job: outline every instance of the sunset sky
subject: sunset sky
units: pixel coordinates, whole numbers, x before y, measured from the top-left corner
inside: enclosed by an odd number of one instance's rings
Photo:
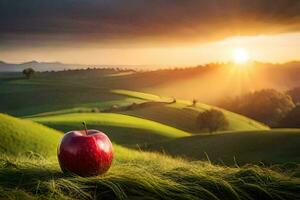
[[[218,61],[229,61],[233,59],[233,53],[235,48],[243,48],[247,50],[252,60],[271,62],[285,62],[293,60],[300,60],[300,0],[206,0],[105,0],[28,0],[24,1],[14,0],[0,0],[0,59],[9,62],[22,62],[31,60],[46,61],[58,61],[66,63],[91,64],[170,65],[193,65]]]

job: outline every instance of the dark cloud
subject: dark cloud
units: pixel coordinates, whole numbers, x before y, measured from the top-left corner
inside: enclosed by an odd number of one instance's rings
[[[116,42],[129,43],[151,41],[155,43],[166,42],[183,41],[204,41],[239,34],[250,34],[300,31],[300,1],[296,0],[194,0],[20,0],[0,0],[0,41],[2,45],[49,44],[82,42],[89,43],[103,43],[108,44]]]

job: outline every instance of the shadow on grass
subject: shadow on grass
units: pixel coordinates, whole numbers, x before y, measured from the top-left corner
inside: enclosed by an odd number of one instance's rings
[[[80,177],[74,174],[61,172],[56,162],[51,163],[42,163],[46,160],[29,160],[21,161],[21,165],[18,160],[15,162],[8,159],[2,159],[0,162],[0,199],[33,199],[37,198],[46,199],[93,199],[97,197],[96,199],[106,197],[109,199],[116,199],[115,189],[115,185],[108,181],[102,180],[97,177]]]
[[[60,171],[56,170],[46,169],[41,166],[39,167],[19,168],[17,165],[13,164],[8,164],[10,165],[0,169],[0,185],[7,188],[20,188],[18,187],[29,189],[35,188],[37,186],[38,182],[43,181],[56,180],[60,178],[67,177],[71,177],[71,175],[66,175],[64,174]]]
[[[4,83],[5,82],[13,81],[22,80],[26,80],[26,78],[22,76],[15,76],[13,77],[2,77],[0,80],[0,82]]]
[[[140,146],[161,141],[166,141],[170,139],[169,137],[164,136],[156,134],[155,134],[151,131],[143,130],[135,128],[119,127],[97,126],[99,125],[89,125],[89,129],[95,129],[100,130],[107,134],[111,141],[113,142],[129,148],[134,148],[134,150],[138,144]],[[71,130],[80,130],[82,129],[82,125],[80,124],[77,126],[60,125],[44,124],[47,126],[63,132],[67,132]]]

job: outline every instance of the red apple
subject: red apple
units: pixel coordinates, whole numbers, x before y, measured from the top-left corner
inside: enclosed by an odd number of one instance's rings
[[[63,172],[71,172],[81,176],[93,176],[102,174],[108,171],[112,163],[113,157],[113,151],[111,142],[107,136],[103,133],[97,130],[86,130],[88,129],[80,131],[72,131],[65,134],[62,139],[58,148],[58,158],[60,166]]]

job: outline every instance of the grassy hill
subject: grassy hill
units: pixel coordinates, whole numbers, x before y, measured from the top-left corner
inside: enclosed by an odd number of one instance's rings
[[[35,117],[30,119],[36,122],[41,123],[47,126],[52,127],[65,132],[71,130],[75,130],[82,129],[82,121],[85,121],[88,125],[90,129],[98,129],[106,132],[109,137],[115,142],[122,144],[141,144],[158,141],[179,137],[189,136],[190,134],[184,131],[156,122],[136,117],[129,116],[121,114],[107,113],[75,113],[73,114],[56,115],[47,117]]]
[[[180,156],[195,160],[205,160],[209,159],[215,163],[237,164],[256,163],[263,162],[264,164],[285,163],[291,162],[300,163],[300,154],[299,150],[300,142],[300,129],[278,129],[280,130],[260,131],[236,132],[228,132],[211,135],[197,135],[175,139],[164,142],[152,144],[146,147],[147,150],[158,151],[162,151],[167,154],[175,156]]]
[[[212,108],[221,110],[225,115],[229,122],[228,130],[232,131],[253,130],[269,130],[267,126],[256,121],[235,113],[231,112],[212,106],[206,104],[198,103],[195,107],[191,106],[191,101],[178,100],[174,103],[171,103],[173,98],[161,97],[151,94],[125,90],[114,90],[110,93],[121,96],[119,100],[98,103],[99,110],[102,111],[108,110],[108,112],[118,113],[132,116],[149,120],[167,125],[191,133],[200,133],[206,130],[201,129],[196,123],[196,119],[199,113]],[[36,117],[83,112],[92,112],[92,109],[85,105],[87,107],[77,107],[70,109],[65,109],[51,112],[41,113],[35,115],[27,116],[28,117]],[[117,109],[109,109],[112,106],[117,106]]]
[[[135,108],[124,110],[126,111],[119,111],[119,113],[135,116],[151,120],[162,123],[193,133],[199,133],[204,131],[199,128],[196,123],[196,119],[199,113],[213,108],[221,110],[225,115],[229,122],[228,130],[234,131],[239,130],[239,131],[246,130],[268,130],[269,128],[265,125],[241,115],[221,109],[216,107],[201,103],[198,103],[195,107],[190,105],[193,103],[191,101],[178,100],[174,103],[169,103],[172,102],[172,98],[160,97],[153,95],[131,91],[122,90],[118,90],[116,93],[126,95],[133,98],[140,98],[146,100],[152,100],[147,105]]]
[[[10,155],[17,155],[27,153],[37,153],[43,156],[51,156],[56,155],[56,150],[59,140],[62,135],[61,133],[57,131],[44,126],[33,122],[28,120],[23,120],[19,119],[0,113],[0,153]]]
[[[65,132],[72,130],[78,130],[82,129],[81,121],[85,121],[90,128],[101,130],[107,134],[113,142],[131,147],[140,146],[145,150],[156,151],[162,151],[167,154],[174,156],[180,156],[195,160],[206,160],[208,156],[211,161],[218,163],[225,163],[230,165],[238,163],[241,164],[262,162],[266,164],[292,162],[300,163],[300,155],[297,149],[300,144],[300,130],[259,130],[243,132],[222,132],[212,135],[204,134],[204,133],[193,136],[189,133],[160,123],[136,117],[121,114],[109,113],[76,113],[70,114],[56,115],[30,118],[31,120]],[[182,119],[181,123],[184,123],[186,119]]]
[[[19,158],[0,158],[0,199],[114,199],[170,199],[237,200],[255,200],[259,199],[268,200],[292,200],[299,199],[300,193],[299,169],[295,166],[283,172],[284,168],[279,167],[272,169],[255,166],[250,166],[238,168],[234,167],[223,167],[209,164],[208,162],[197,162],[193,163],[178,159],[173,159],[159,154],[139,152],[118,147],[115,150],[116,158],[110,170],[105,174],[101,176],[86,178],[64,175],[59,168],[57,161],[51,160],[29,159],[25,157]]]
[[[32,115],[44,112],[50,112],[58,110],[73,109],[73,108],[82,107],[90,108],[97,107],[104,108],[116,104],[133,103],[132,99],[126,97],[121,95],[111,93],[110,90],[121,85],[117,82],[122,77],[108,77],[109,72],[105,70],[100,70],[96,72],[92,72],[88,71],[80,71],[39,73],[36,77],[29,80],[23,78],[22,74],[0,74],[0,94],[2,97],[0,101],[0,112],[4,112],[16,116]],[[129,85],[131,80],[127,80]],[[135,101],[139,101],[139,99],[134,99]],[[23,98],[16,98],[16,96],[21,97]]]
[[[34,78],[29,80],[25,79],[19,74],[12,74],[0,75],[0,93],[1,97],[0,104],[0,112],[4,112],[17,116],[46,116],[59,114],[85,112],[90,112],[94,109],[99,110],[106,110],[114,106],[120,107],[148,102],[159,102],[158,104],[141,109],[129,110],[120,113],[150,120],[164,124],[187,132],[196,133],[202,132],[195,122],[196,117],[199,112],[213,107],[199,103],[196,108],[191,107],[191,102],[178,100],[173,104],[168,103],[173,99],[152,94],[139,92],[131,90],[125,90],[125,88],[133,88],[143,92],[143,87],[148,84],[160,85],[157,83],[152,83],[154,75],[166,76],[166,72],[171,73],[170,71],[136,73],[119,76],[108,76],[117,73],[113,71],[102,70],[88,70],[40,73]],[[269,128],[257,122],[236,114],[224,111],[229,121],[229,130],[258,130],[267,129]],[[21,97],[23,98],[16,98],[16,94]],[[139,85],[141,88],[134,87]],[[174,71],[175,75],[178,72]]]
[[[93,199],[97,198],[106,199],[139,199],[147,197],[151,199],[201,199],[230,200],[279,199],[294,200],[300,197],[299,165],[275,166],[271,168],[254,166],[234,167],[219,166],[200,161],[192,162],[177,158],[171,158],[165,155],[128,149],[116,144],[114,146],[115,159],[109,172],[101,176],[86,178],[62,174],[57,161],[53,156],[41,158],[22,153],[27,150],[43,155],[54,155],[60,135],[60,133],[39,124],[1,114],[1,127],[2,133],[0,143],[7,150],[0,153],[0,199]],[[117,114],[67,114],[67,115],[44,117],[34,119],[41,122],[46,121],[74,125],[81,122],[83,118],[87,121],[105,125],[122,125],[129,127],[134,124],[128,124],[129,119],[134,119],[133,122],[140,122],[135,118]],[[137,123],[142,129],[145,123],[148,129],[153,129],[156,135],[166,135],[165,131],[175,134],[167,137],[181,137],[182,133],[163,125],[141,119],[141,124]],[[95,119],[99,118],[106,119],[101,122]],[[8,136],[13,136],[10,140],[4,139]],[[126,123],[122,124],[123,119]]]
[[[256,90],[264,88],[274,88],[278,90],[285,90],[296,86],[300,83],[297,75],[299,71],[299,63],[294,63],[290,68],[288,64],[282,66],[254,63],[255,66],[251,67],[245,74],[234,74],[235,67],[231,65],[213,65],[174,70],[162,70],[147,72],[138,72],[130,71],[130,73],[109,69],[87,70],[80,70],[38,73],[37,76],[29,80],[25,79],[21,73],[0,73],[0,94],[2,97],[0,107],[0,111],[4,112],[17,116],[23,116],[63,109],[79,107],[83,104],[92,104],[97,105],[97,103],[107,101],[119,100],[121,96],[111,94],[110,90],[117,90],[121,89],[126,90],[139,91],[166,96],[174,96],[177,98],[191,100],[195,98],[202,102],[212,103],[225,98],[234,96],[246,88],[251,88],[251,90]],[[15,93],[22,97],[23,101],[13,96]]]
[[[269,128],[251,119],[221,109],[229,120],[231,132],[207,135],[194,123],[198,113],[213,107],[199,102],[196,107],[192,107],[190,101],[179,100],[171,104],[172,98],[162,97],[146,93],[135,92],[163,83],[163,77],[168,77],[169,71],[119,74],[101,70],[86,70],[84,71],[58,72],[42,73],[30,80],[23,79],[18,75],[0,76],[0,111],[20,116],[26,116],[26,119],[19,119],[0,113],[0,199],[146,199],[160,199],[251,200],[261,199],[266,200],[300,199],[300,164],[284,164],[269,167],[250,165],[240,167],[234,166],[215,165],[207,161],[198,161],[205,158],[205,150],[212,161],[222,160],[231,164],[234,155],[238,164],[251,161],[300,162],[297,148],[300,140],[298,131],[286,130],[268,131]],[[86,178],[62,174],[55,156],[57,145],[62,133],[45,126],[48,126],[64,132],[72,130],[82,129],[81,121],[87,122],[88,127],[103,130],[113,141],[115,159],[109,172],[101,176]],[[165,154],[147,152],[125,148],[137,144],[152,151],[160,150],[165,147]],[[189,161],[175,156],[183,156],[196,161]],[[250,132],[234,132],[238,130],[253,130]],[[180,79],[180,70],[176,75]],[[98,108],[101,112],[92,110]],[[171,158],[167,153],[176,157]],[[191,134],[202,133],[198,135]]]

